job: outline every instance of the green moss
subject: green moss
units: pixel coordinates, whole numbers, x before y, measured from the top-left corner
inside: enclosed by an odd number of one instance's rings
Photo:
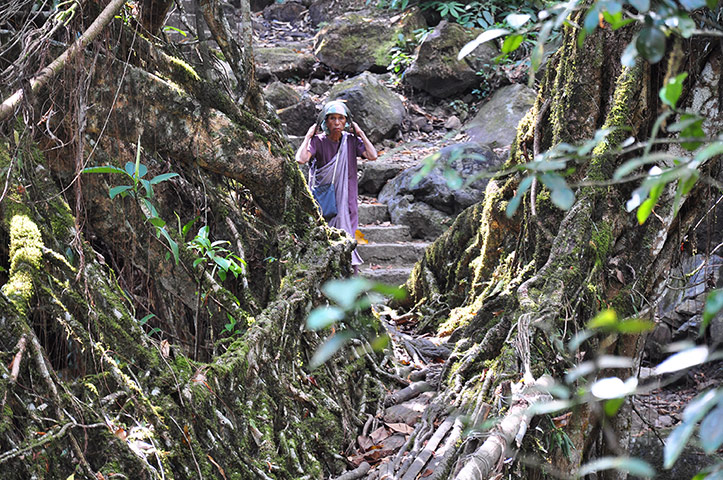
[[[21,314],[27,314],[29,303],[34,291],[34,277],[42,264],[42,254],[43,244],[40,231],[35,223],[27,215],[15,215],[9,220],[10,240],[10,247],[9,251],[10,263],[9,281],[2,287],[3,293],[9,297]]]

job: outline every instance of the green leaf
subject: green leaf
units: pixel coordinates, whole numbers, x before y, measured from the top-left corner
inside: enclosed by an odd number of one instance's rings
[[[638,56],[638,51],[636,47],[636,38],[632,42],[627,45],[623,52],[621,56],[621,64],[626,67],[630,68],[634,67],[636,60]]]
[[[702,327],[703,331],[721,309],[723,309],[723,289],[717,289],[710,292],[707,296],[705,305],[703,313],[703,325]]]
[[[617,413],[625,401],[625,398],[616,398],[608,400],[604,403],[604,409],[606,416],[610,417],[614,417]]]
[[[687,405],[683,412],[683,421],[695,424],[705,416],[707,412],[717,405],[723,398],[723,390],[717,389],[712,389],[698,395],[698,396]]]
[[[635,20],[631,18],[623,19],[622,11],[619,11],[614,14],[604,11],[603,14],[604,19],[611,25],[612,30],[617,30],[629,24],[634,22]]]
[[[505,18],[505,20],[511,27],[516,29],[522,26],[532,18],[529,14],[520,14],[512,13]]]
[[[165,228],[157,228],[157,231],[165,237],[171,249],[174,259],[176,266],[179,262],[179,250],[177,242],[172,239],[168,233]]]
[[[217,273],[219,277],[222,282],[226,280],[227,275],[226,270],[225,270],[221,269],[223,270],[218,270],[218,273]]]
[[[595,3],[593,7],[589,9],[585,17],[583,25],[585,31],[588,35],[593,33],[597,27],[599,22],[600,6],[598,3]]]
[[[119,194],[121,194],[133,188],[132,186],[124,185],[122,186],[118,186],[110,188],[109,193],[110,198],[113,199]]]
[[[185,237],[190,229],[193,225],[199,218],[199,216],[197,216],[191,220],[182,227],[181,233],[183,237]]]
[[[127,175],[126,171],[120,168],[113,166],[108,165],[106,166],[88,167],[83,169],[80,173],[119,173]]]
[[[626,472],[634,476],[645,477],[651,478],[655,476],[655,470],[646,462],[638,458],[620,457],[604,457],[582,465],[576,474],[581,477],[600,471],[614,469],[619,471]]]
[[[652,26],[646,26],[640,32],[635,43],[638,52],[651,63],[657,63],[663,58],[666,46],[666,36],[659,28]]]
[[[387,297],[390,297],[395,300],[401,300],[407,297],[407,291],[403,288],[388,285],[381,283],[374,283],[371,290],[379,293]]]
[[[685,138],[699,138],[704,139],[706,135],[702,129],[703,118],[701,118],[696,122],[694,122],[681,130],[681,136]],[[682,142],[681,145],[686,149],[690,151],[696,150],[702,143],[697,141],[693,141],[691,142]]]
[[[650,215],[657,201],[651,198],[648,198],[639,206],[636,214],[638,222],[640,225],[644,224],[647,219]]]
[[[697,165],[700,165],[709,159],[716,156],[723,154],[723,142],[717,141],[707,146],[697,153],[694,159]]]
[[[670,132],[680,132],[699,121],[702,120],[702,117],[696,114],[684,114],[680,116],[680,120],[668,126],[667,129]]]
[[[487,42],[497,38],[501,36],[506,35],[510,33],[510,31],[505,29],[490,29],[492,30],[487,30],[479,35],[476,39],[469,42],[463,46],[458,55],[458,60],[461,60],[465,57],[471,53],[479,46]]]
[[[613,328],[617,325],[618,321],[616,312],[612,309],[607,309],[598,313],[587,325],[587,329],[609,329]]]
[[[503,44],[502,49],[502,53],[509,53],[514,51],[520,46],[524,39],[524,35],[513,34],[506,37]]]
[[[343,310],[337,307],[330,306],[320,307],[313,309],[306,320],[306,328],[314,331],[323,329],[339,321],[343,320],[345,314]]]
[[[372,348],[375,352],[380,352],[387,348],[390,343],[390,337],[386,334],[378,336],[372,340],[370,344]]]
[[[696,9],[701,8],[706,6],[706,1],[704,0],[680,0],[680,3],[686,10],[691,11]]]
[[[563,210],[568,210],[574,204],[575,198],[574,192],[570,188],[565,185],[565,187],[556,189],[552,191],[551,196],[551,201],[559,208]]]
[[[683,83],[688,76],[688,72],[684,72],[668,80],[667,84],[660,89],[659,96],[663,102],[674,109],[682,93]]]
[[[708,346],[698,346],[696,347],[690,348],[677,353],[668,358],[660,364],[654,369],[656,375],[674,372],[686,369],[698,365],[702,364],[707,360],[709,353]]]
[[[357,298],[363,293],[369,290],[373,286],[372,282],[361,277],[353,277],[349,279],[339,280],[332,280],[324,284],[321,289],[324,294],[338,305],[345,310],[350,310],[353,306]]]
[[[639,319],[629,319],[621,322],[616,326],[616,330],[621,333],[626,334],[635,334],[653,330],[655,327],[655,323],[651,321]]]
[[[678,426],[676,427],[666,440],[664,448],[664,468],[667,469],[671,468],[683,450],[693,432],[696,423],[683,422]]]
[[[593,383],[590,388],[591,393],[597,398],[605,400],[624,397],[635,392],[638,384],[638,379],[634,377],[629,378],[625,381],[624,381],[617,377],[607,377],[598,380]]]
[[[224,272],[228,270],[230,266],[230,261],[225,258],[216,256],[218,257],[214,257],[215,262]]]
[[[648,11],[650,7],[650,0],[629,0],[629,3],[640,13],[644,13]]]
[[[323,344],[319,348],[314,354],[310,362],[310,367],[314,369],[326,362],[328,360],[349,341],[352,335],[350,331],[343,331],[334,335]]]
[[[170,172],[172,173],[167,173],[158,175],[156,176],[152,179],[150,181],[151,184],[157,184],[164,181],[169,180],[169,179],[174,177],[179,176],[179,174],[174,172]]]
[[[205,261],[205,259],[204,257],[200,257],[195,260],[194,259],[193,266],[194,268],[201,263]]]
[[[148,314],[138,321],[139,325],[142,326],[146,324],[150,319],[155,317],[157,315],[153,314]]]
[[[710,412],[703,420],[700,425],[699,432],[702,447],[706,453],[710,455],[716,452],[723,443],[723,404],[719,404],[719,406]]]
[[[165,227],[166,223],[164,220],[158,217],[149,217],[147,220],[153,225],[156,227],[160,228]]]
[[[520,204],[525,193],[529,189],[535,178],[534,176],[528,176],[523,179],[518,187],[517,191],[515,195],[509,202],[506,208],[506,215],[509,219],[514,215]]]

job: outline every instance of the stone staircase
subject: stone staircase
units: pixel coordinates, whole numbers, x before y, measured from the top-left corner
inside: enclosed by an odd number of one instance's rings
[[[386,205],[361,203],[359,207],[359,230],[363,233],[369,244],[359,244],[358,250],[364,262],[359,271],[360,275],[368,279],[396,286],[405,283],[415,263],[422,257],[429,242],[413,240],[410,235],[408,226],[391,224],[389,214]]]

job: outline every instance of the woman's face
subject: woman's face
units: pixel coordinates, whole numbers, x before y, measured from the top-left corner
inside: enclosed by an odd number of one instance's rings
[[[326,116],[326,124],[328,128],[330,133],[335,132],[341,132],[346,124],[346,116],[339,114],[333,113]]]

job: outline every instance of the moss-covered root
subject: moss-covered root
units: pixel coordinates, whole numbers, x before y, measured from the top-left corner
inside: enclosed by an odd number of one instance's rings
[[[34,292],[34,278],[41,266],[43,245],[41,233],[36,224],[26,214],[16,214],[9,219],[10,243],[10,265],[9,280],[2,288],[2,292],[9,297],[19,312],[24,315],[28,312],[29,304]]]

